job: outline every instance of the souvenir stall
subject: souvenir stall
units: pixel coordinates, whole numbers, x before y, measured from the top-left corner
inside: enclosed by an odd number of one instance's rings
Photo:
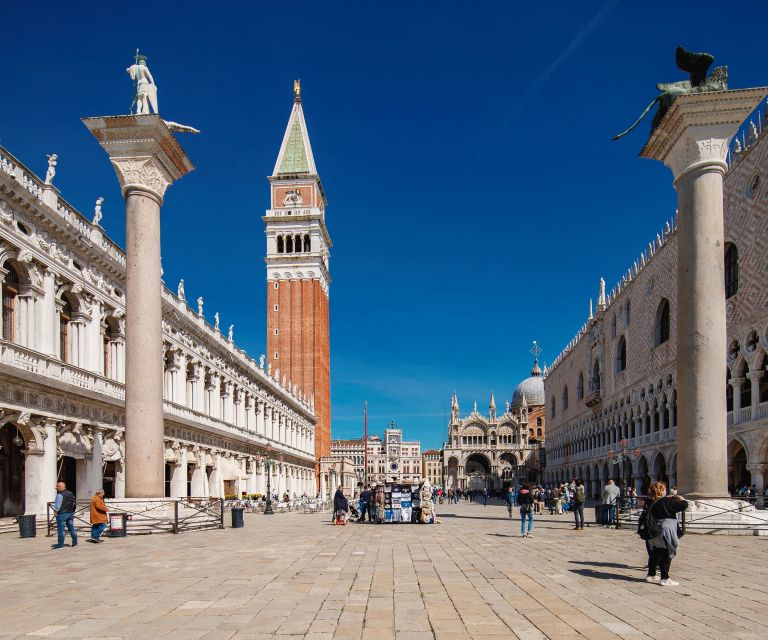
[[[425,481],[421,485],[406,483],[387,483],[384,487],[384,515],[383,522],[388,524],[409,523],[418,523],[433,524],[435,520],[433,504],[431,497],[432,489],[429,482]]]

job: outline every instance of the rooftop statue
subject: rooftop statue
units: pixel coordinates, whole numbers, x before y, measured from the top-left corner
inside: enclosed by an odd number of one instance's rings
[[[682,47],[677,47],[675,57],[678,68],[689,74],[689,79],[670,83],[659,83],[655,86],[661,92],[646,108],[639,118],[625,131],[613,137],[612,140],[618,140],[634,130],[648,114],[655,104],[659,102],[659,108],[653,118],[651,130],[653,132],[671,106],[677,96],[686,94],[721,91],[727,90],[727,66],[716,67],[708,76],[707,72],[715,58],[710,54],[705,52],[697,53],[688,51]]]
[[[146,64],[147,57],[140,54],[138,48],[135,55],[135,63],[126,69],[127,73],[134,82],[134,97],[131,107],[135,107],[135,112],[137,115],[148,114],[151,112],[158,113],[157,95],[157,86],[155,85],[153,77]]]
[[[94,209],[94,215],[92,224],[95,226],[100,226],[100,222],[103,216],[102,211],[102,205],[104,201],[104,197],[99,197],[96,201]]]
[[[158,114],[157,88],[152,75],[147,66],[147,57],[139,53],[137,48],[135,56],[135,63],[126,69],[127,73],[134,82],[134,95],[131,109],[135,108],[135,114],[139,115],[148,114],[152,112]],[[172,131],[198,134],[199,130],[193,127],[175,122],[164,120],[167,127]]]

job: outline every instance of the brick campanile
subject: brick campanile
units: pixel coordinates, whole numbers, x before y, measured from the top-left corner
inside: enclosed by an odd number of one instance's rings
[[[308,395],[313,395],[317,422],[315,436],[316,459],[330,455],[330,411],[329,260],[332,243],[325,224],[326,199],[313,157],[300,96],[300,86],[297,80],[294,84],[294,103],[273,173],[270,177],[271,207],[263,218],[267,242],[266,266],[267,286],[267,360],[274,371]]]

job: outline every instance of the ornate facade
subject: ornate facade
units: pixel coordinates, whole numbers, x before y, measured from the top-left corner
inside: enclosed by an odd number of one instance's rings
[[[594,495],[608,478],[636,484],[638,491],[647,479],[676,483],[676,393],[677,231],[674,221],[669,221],[618,284],[607,296],[602,281],[597,308],[552,366],[545,380],[549,430],[546,479],[553,482],[580,476]],[[755,485],[762,496],[768,469],[768,219],[768,140],[754,123],[749,123],[741,142],[736,138],[724,182],[724,205],[725,243],[724,251],[728,352],[723,354],[723,386],[711,392],[727,395],[729,486]],[[612,464],[623,441],[631,456],[620,464]]]
[[[543,401],[543,384],[539,367],[536,361],[530,377],[520,383],[514,393],[512,403],[506,403],[505,413],[497,417],[495,400],[492,392],[487,417],[478,413],[476,402],[470,415],[461,419],[458,398],[454,392],[451,401],[451,415],[449,429],[449,439],[442,451],[442,474],[446,489],[500,489],[505,483],[516,484],[539,480],[541,462],[540,455],[545,436]]]
[[[103,485],[109,498],[124,496],[124,374],[125,256],[123,250],[106,237],[96,218],[93,224],[61,197],[55,187],[37,176],[0,146],[0,280],[2,284],[2,314],[0,328],[0,516],[46,512],[46,502],[54,498],[56,478],[63,479],[79,498],[86,498]],[[264,493],[267,480],[261,458],[271,446],[271,456],[279,458],[271,485],[279,492],[315,494],[315,417],[311,397],[283,381],[265,360],[255,361],[226,336],[204,318],[201,298],[195,309],[189,307],[181,284],[176,294],[162,286],[164,358],[164,413],[166,448],[166,494],[170,496],[219,496],[243,492]]]

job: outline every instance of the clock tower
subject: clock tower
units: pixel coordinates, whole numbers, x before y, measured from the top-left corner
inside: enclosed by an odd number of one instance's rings
[[[331,241],[325,222],[326,199],[314,160],[302,106],[299,81],[295,81],[293,107],[273,172],[269,178],[271,205],[263,218],[267,242],[266,267],[267,289],[267,359],[273,373],[279,369],[280,380],[297,386],[302,393],[313,396],[316,416],[315,447],[316,459],[330,454],[330,364],[329,327],[329,264]]]

